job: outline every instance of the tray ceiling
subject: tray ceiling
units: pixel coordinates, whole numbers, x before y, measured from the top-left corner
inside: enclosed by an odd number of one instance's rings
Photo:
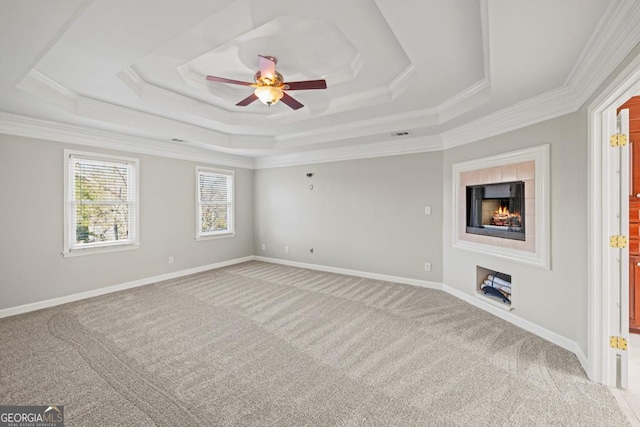
[[[174,1],[70,0],[21,2],[1,0],[0,51],[4,60],[0,76],[2,121],[34,119],[54,127],[98,132],[103,139],[115,134],[151,148],[248,157],[267,162],[325,150],[353,150],[365,155],[368,150],[423,151],[469,142],[469,126],[474,124],[491,133],[483,123],[513,110],[521,123],[534,120],[548,106],[550,115],[562,113],[557,106],[561,97],[564,110],[576,110],[640,39],[640,29],[631,24],[624,45],[618,48],[613,63],[599,65],[594,58],[606,51],[606,41],[615,40],[610,27],[640,13],[634,1],[585,0],[501,1],[486,0],[404,1],[401,6],[391,0],[309,1],[259,0],[192,0]],[[253,88],[205,81],[208,74],[251,82],[258,67],[258,54],[277,57],[277,69],[288,81],[326,79],[328,89],[289,92],[306,107],[295,111],[280,103],[270,106],[257,102],[243,108],[234,104],[249,95]]]

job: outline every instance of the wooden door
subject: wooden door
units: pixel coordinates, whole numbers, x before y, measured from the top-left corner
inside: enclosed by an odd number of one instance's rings
[[[630,170],[629,213],[629,331],[633,333],[640,333],[640,95],[632,98],[620,107],[618,110],[625,109],[629,109],[629,134],[630,156],[631,163]]]
[[[640,256],[630,256],[630,260],[629,267],[630,271],[629,290],[629,329],[631,333],[640,333],[640,290],[638,286],[640,285]]]
[[[630,148],[631,170],[629,205],[629,315],[629,328],[630,332],[640,334],[640,132],[630,132]]]

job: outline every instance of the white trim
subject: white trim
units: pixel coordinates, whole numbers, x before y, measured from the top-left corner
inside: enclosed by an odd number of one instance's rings
[[[253,260],[265,262],[339,274],[348,275],[411,285],[430,289],[441,290],[472,305],[538,336],[575,354],[585,371],[587,366],[587,359],[576,342],[515,315],[491,304],[484,298],[478,298],[476,294],[470,295],[442,283],[387,275],[321,265],[286,260],[260,256],[254,256]]]
[[[206,271],[220,268],[253,260],[254,256],[246,256],[248,257],[239,258],[206,265],[164,274],[158,275],[116,285],[101,288],[93,290],[69,295],[36,302],[8,308],[0,310],[0,318],[12,316],[68,303],[94,297],[133,288]]]
[[[584,104],[588,99],[640,41],[640,29],[637,24],[640,19],[640,3],[636,0],[621,0],[623,1],[612,2],[603,14],[597,27],[583,50],[581,55],[569,74],[565,86],[572,88],[579,97],[580,104]]]
[[[636,427],[640,427],[640,421],[633,410],[629,405],[625,397],[627,393],[621,390],[614,387],[609,387],[609,390],[615,398],[620,408],[627,418],[631,426]]]
[[[23,116],[4,112],[0,112],[0,133],[80,145],[96,147],[133,153],[144,154],[225,166],[252,169],[254,164],[251,158],[207,150],[185,144],[178,144],[98,129]]]
[[[246,257],[229,260],[150,277],[121,284],[37,302],[0,310],[0,319],[6,317],[17,315],[98,296],[151,284],[189,275],[255,260],[270,263],[352,276],[405,284],[429,289],[440,290],[494,315],[574,353],[586,371],[586,357],[577,344],[573,341],[494,306],[487,302],[442,283],[408,278],[327,266],[259,256],[246,256]]]
[[[640,3],[635,0],[623,0],[618,2],[611,2],[604,14],[600,25],[594,32],[568,77],[564,85],[443,133],[442,137],[446,149],[480,140],[574,112],[580,108],[640,41],[640,26],[636,25],[640,18]]]
[[[235,237],[236,233],[234,232],[223,232],[225,233],[220,233],[208,235],[205,235],[198,237],[195,238],[196,241],[203,241],[221,239],[231,238]]]
[[[500,301],[491,296],[486,295],[480,290],[476,290],[475,297],[488,304],[505,311],[512,311],[515,307],[511,304],[507,304]]]
[[[583,369],[587,375],[588,378],[589,376],[589,360],[577,342],[574,342],[574,346],[575,348],[569,351],[571,351],[575,354]]]
[[[135,249],[140,248],[140,193],[139,189],[140,161],[136,158],[112,155],[101,153],[64,149],[63,154],[64,159],[63,168],[63,201],[64,205],[63,220],[63,249],[62,253],[64,257],[86,255]],[[122,241],[99,242],[84,246],[74,247],[69,238],[71,233],[70,222],[75,215],[69,210],[70,200],[70,191],[72,191],[71,172],[69,165],[72,158],[83,160],[94,160],[114,163],[119,162],[133,167],[128,167],[127,190],[134,193],[128,195],[128,199],[133,195],[133,201],[127,199],[127,204],[132,205],[135,216],[128,218],[128,229],[133,235],[130,240]]]
[[[395,132],[399,128],[403,129],[419,127],[419,125],[427,123],[438,124],[437,116],[438,112],[436,107],[391,114],[381,117],[369,118],[331,126],[326,126],[322,128],[275,136],[277,143],[276,148],[284,148],[296,145],[307,145],[350,138],[355,138]]]
[[[66,258],[71,257],[91,255],[125,251],[130,250],[136,250],[140,248],[140,244],[126,243],[118,243],[114,244],[110,244],[96,247],[91,247],[76,249],[71,250],[67,252],[63,251],[61,255]]]
[[[409,278],[380,274],[348,269],[315,264],[306,263],[286,260],[260,256],[254,256],[254,260],[258,261],[295,267],[333,273],[360,277],[390,282],[406,284],[431,289],[442,290],[442,285],[441,283]]]
[[[29,72],[28,77],[33,79],[48,89],[67,99],[71,102],[75,102],[79,99],[79,95],[75,92],[62,85],[50,78],[41,73],[35,69],[33,69]]]
[[[575,112],[580,108],[581,104],[575,101],[570,90],[565,87],[561,87],[542,94],[457,127],[441,134],[445,149],[456,147],[498,135],[558,117]]]
[[[549,158],[550,148],[549,143],[537,146],[454,164],[453,168],[453,213],[454,217],[453,226],[453,247],[482,253],[525,264],[547,269],[551,269],[550,242],[550,171]],[[531,160],[535,161],[535,252],[530,252],[463,240],[458,237],[462,231],[458,219],[459,207],[459,200],[460,174],[464,172],[523,162]]]
[[[444,142],[440,147],[425,150],[445,149],[473,142],[577,111],[637,44],[640,40],[640,3],[635,0],[623,0],[611,3],[564,84],[560,87],[432,137]],[[234,137],[213,130],[120,107],[110,104],[78,96],[33,69],[17,86],[59,105],[74,114],[78,102],[87,103],[93,115],[108,114],[120,120],[125,116],[135,116],[138,124],[175,130],[176,136],[193,135],[194,144],[178,145],[160,141],[35,119],[0,112],[0,132],[49,140],[53,140],[188,160],[205,161],[226,166],[253,168],[253,159],[228,153],[224,150],[235,150],[239,145],[233,142]],[[488,91],[490,86],[487,0],[481,0],[481,13],[485,75],[483,79],[434,108],[409,112],[368,120],[301,133],[262,138],[261,145],[271,148],[286,140],[293,144],[336,141],[352,138],[365,138],[373,133],[387,133],[393,130],[417,128],[440,124],[468,108],[468,104],[481,102],[478,97]],[[295,155],[262,157],[257,161],[266,167],[286,166],[313,162],[305,150]],[[342,152],[329,149],[314,154],[326,161],[345,160]],[[137,90],[140,82],[130,71],[123,76]],[[198,143],[195,139],[204,139],[212,143],[211,149],[195,147]],[[350,158],[368,154],[367,149],[353,150]],[[387,155],[419,152],[409,144],[406,151]],[[397,77],[399,82],[410,74],[406,70]],[[391,84],[392,90],[404,86],[396,82]],[[373,157],[386,155],[380,152]],[[15,123],[8,123],[9,116]]]
[[[470,304],[494,315],[542,338],[567,350],[575,354],[585,370],[587,360],[576,342],[556,333],[515,315],[511,313],[488,303],[488,301],[478,298],[474,295],[470,295],[443,283],[442,290]]]
[[[421,137],[407,137],[400,140],[391,138],[387,141],[369,144],[362,144],[322,150],[261,157],[254,159],[254,169],[260,169],[311,164],[381,157],[438,151],[442,151],[442,140],[437,136],[425,136]]]
[[[195,201],[196,221],[195,225],[196,229],[196,240],[218,238],[235,237],[235,175],[234,171],[214,168],[197,165],[195,177]],[[202,216],[202,205],[200,199],[200,193],[199,176],[201,172],[219,175],[223,175],[227,177],[227,188],[228,192],[227,199],[228,221],[227,230],[215,232],[202,232],[201,228]]]
[[[588,197],[588,260],[587,351],[589,366],[587,373],[592,381],[608,385],[615,385],[614,361],[612,352],[608,346],[608,337],[615,321],[611,318],[615,310],[613,298],[612,270],[616,267],[611,266],[609,253],[607,250],[609,229],[613,219],[609,211],[613,174],[610,170],[610,159],[607,137],[607,119],[617,107],[634,95],[640,93],[640,56],[636,56],[592,102],[588,107],[588,137],[589,141],[588,160],[588,180],[589,184]]]
[[[395,99],[407,89],[410,87],[411,82],[411,78],[415,75],[416,71],[414,65],[410,63],[407,67],[400,72],[388,85],[388,89],[391,95],[391,99]],[[362,54],[358,54],[359,59]],[[360,62],[364,63],[364,59]]]

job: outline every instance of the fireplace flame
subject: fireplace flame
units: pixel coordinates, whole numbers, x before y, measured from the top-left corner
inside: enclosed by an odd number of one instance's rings
[[[520,226],[521,222],[521,217],[519,213],[510,213],[506,206],[500,206],[494,213],[491,219],[491,225],[508,226]]]

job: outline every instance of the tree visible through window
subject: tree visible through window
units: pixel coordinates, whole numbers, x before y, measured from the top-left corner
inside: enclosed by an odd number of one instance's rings
[[[198,207],[197,205],[198,213],[198,237],[223,234],[233,233],[233,172],[227,171],[219,171],[202,168],[197,168]]]
[[[73,250],[88,247],[135,243],[137,210],[136,173],[137,162],[97,157],[96,158],[73,154],[68,157],[68,216],[67,220],[68,234],[68,249]]]

